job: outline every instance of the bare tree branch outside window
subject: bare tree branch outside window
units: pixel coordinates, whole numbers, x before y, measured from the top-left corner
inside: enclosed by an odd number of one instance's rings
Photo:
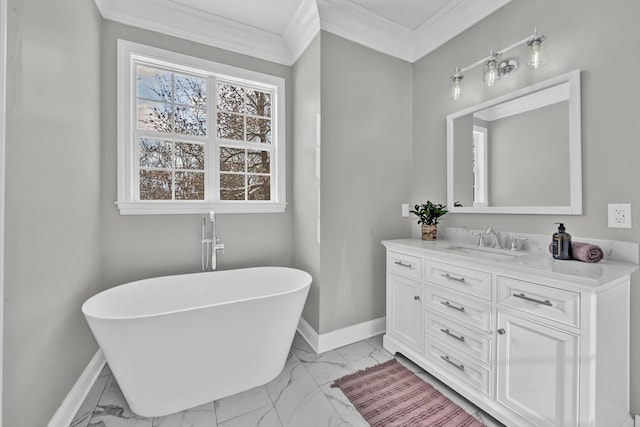
[[[208,136],[207,97],[207,78],[189,75],[150,66],[137,65],[137,127],[145,136],[138,139],[139,165],[139,192],[141,200],[205,200],[205,138],[200,143],[196,139]],[[234,83],[218,81],[216,85],[215,134],[219,144],[219,200],[271,200],[272,100],[272,93]],[[186,140],[182,135],[191,137]]]

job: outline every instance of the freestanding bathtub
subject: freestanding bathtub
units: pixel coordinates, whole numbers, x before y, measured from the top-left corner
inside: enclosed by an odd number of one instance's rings
[[[162,416],[187,409],[267,383],[282,372],[312,280],[308,273],[295,269],[280,267],[258,267],[252,268],[179,275],[148,279],[129,283],[106,290],[88,299],[82,306],[83,313],[132,411],[144,417]]]

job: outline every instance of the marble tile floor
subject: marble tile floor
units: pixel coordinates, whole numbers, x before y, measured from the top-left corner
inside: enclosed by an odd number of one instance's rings
[[[392,359],[392,355],[382,348],[382,336],[378,336],[318,355],[311,348],[306,341],[296,333],[289,358],[282,373],[271,382],[247,391],[178,413],[163,417],[149,418],[139,417],[130,411],[109,368],[106,365],[69,427],[282,427],[364,427],[369,426],[339,389],[329,387],[334,380],[352,372]],[[397,359],[448,397],[489,427],[501,427],[502,425],[404,357],[397,355]]]

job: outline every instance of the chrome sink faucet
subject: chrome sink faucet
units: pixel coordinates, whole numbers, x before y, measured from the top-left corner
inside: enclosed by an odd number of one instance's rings
[[[501,249],[502,247],[501,243],[500,234],[497,232],[491,227],[489,227],[485,232],[485,234],[491,235],[494,239],[494,243],[493,248],[496,248]]]

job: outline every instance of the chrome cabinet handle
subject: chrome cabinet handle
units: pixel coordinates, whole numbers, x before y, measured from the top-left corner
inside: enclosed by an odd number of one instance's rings
[[[465,283],[465,278],[463,277],[459,277],[453,276],[448,273],[442,273],[441,276],[447,279],[454,280],[460,282]]]
[[[541,300],[533,298],[526,296],[524,293],[516,294],[514,292],[513,297],[514,297],[522,299],[528,301],[544,305],[551,307],[553,306],[551,302],[548,300]]]
[[[445,306],[456,310],[461,312],[465,312],[465,308],[461,306],[457,306],[453,305],[448,301],[441,301],[440,303]]]
[[[458,369],[462,371],[465,369],[463,364],[458,364],[450,360],[449,356],[441,355],[440,357],[445,361]]]
[[[440,329],[442,333],[443,333],[461,342],[465,342],[465,340],[464,336],[459,336],[452,333],[451,333],[449,329]]]
[[[401,261],[394,261],[395,264],[402,267],[408,268],[412,268],[412,264],[410,263],[405,263]]]

